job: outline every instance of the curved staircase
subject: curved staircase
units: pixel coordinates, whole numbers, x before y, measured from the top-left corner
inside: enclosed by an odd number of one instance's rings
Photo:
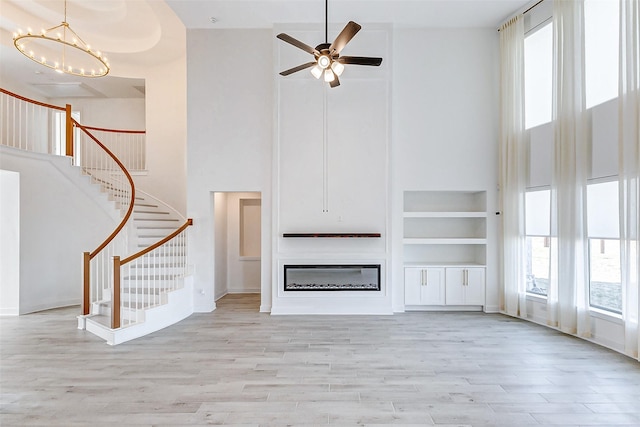
[[[182,320],[193,312],[193,284],[188,270],[187,243],[187,229],[193,221],[184,218],[179,212],[160,200],[137,189],[131,175],[125,165],[144,165],[144,159],[127,157],[127,153],[147,152],[143,148],[132,150],[126,148],[127,140],[138,147],[142,138],[144,144],[144,131],[116,130],[84,126],[71,117],[71,106],[59,107],[28,99],[0,88],[0,105],[13,108],[6,125],[8,138],[1,144],[24,150],[42,152],[43,147],[48,147],[44,154],[63,155],[59,143],[52,143],[54,136],[45,124],[66,111],[64,154],[105,193],[120,211],[121,217],[110,235],[94,250],[83,254],[83,279],[82,314],[78,316],[78,327],[89,331],[103,338],[110,344],[115,345],[147,334]],[[23,135],[46,135],[38,144],[21,139]],[[121,152],[122,160],[113,152]]]

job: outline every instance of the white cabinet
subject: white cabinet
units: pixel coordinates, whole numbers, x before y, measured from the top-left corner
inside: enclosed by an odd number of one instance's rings
[[[416,266],[414,267],[405,267],[405,306],[485,306],[485,267],[456,267]]]
[[[426,268],[418,268],[410,267],[405,269],[405,305],[441,305],[445,304],[445,269],[436,267]]]
[[[485,269],[478,267],[463,268],[459,267],[452,267],[446,268],[445,279],[446,286],[445,299],[447,305],[474,305],[485,306]]]

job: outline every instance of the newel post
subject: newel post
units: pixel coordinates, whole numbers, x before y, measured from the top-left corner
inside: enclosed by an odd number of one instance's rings
[[[90,315],[90,252],[83,252],[83,279],[82,302],[82,315]]]
[[[65,107],[66,117],[65,135],[66,139],[66,156],[69,156],[73,157],[74,153],[73,142],[73,126],[71,112],[72,114],[71,105],[67,103]]]
[[[111,329],[115,329],[120,328],[121,320],[121,311],[120,302],[121,298],[120,285],[120,278],[121,264],[119,256],[113,256],[113,279],[114,281],[112,289],[111,324]]]

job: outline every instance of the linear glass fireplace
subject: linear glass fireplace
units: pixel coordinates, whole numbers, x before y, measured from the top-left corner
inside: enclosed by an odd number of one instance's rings
[[[354,265],[326,265],[317,264],[313,265],[284,265],[284,291],[380,291],[380,264]]]

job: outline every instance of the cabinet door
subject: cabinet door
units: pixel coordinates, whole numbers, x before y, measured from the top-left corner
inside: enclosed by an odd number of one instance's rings
[[[421,280],[422,268],[404,268],[405,277],[404,275],[405,293],[405,305],[419,305],[421,298]]]
[[[423,279],[421,289],[421,299],[423,304],[428,305],[445,305],[445,269],[443,268],[430,267],[423,270]]]
[[[446,268],[446,296],[445,300],[447,305],[465,305],[465,268]]]
[[[405,305],[444,305],[445,301],[444,283],[445,273],[444,268],[433,267],[425,268],[410,268],[405,268]]]
[[[468,305],[485,305],[485,268],[467,268],[467,274],[465,290],[465,303]]]

